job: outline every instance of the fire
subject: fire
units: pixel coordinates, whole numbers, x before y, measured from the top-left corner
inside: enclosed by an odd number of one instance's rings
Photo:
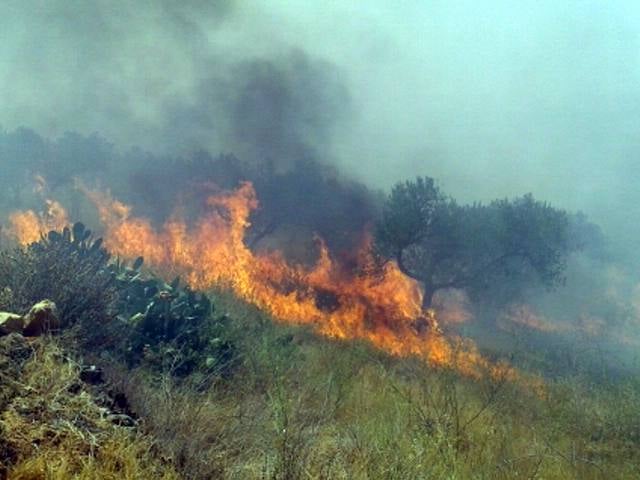
[[[52,200],[45,200],[45,210],[39,214],[32,210],[12,213],[9,218],[10,224],[9,232],[11,236],[18,240],[21,245],[27,245],[38,241],[51,230],[61,230],[69,224],[67,213],[59,202]]]
[[[209,213],[191,225],[177,217],[169,219],[160,230],[155,230],[148,220],[134,217],[129,207],[103,193],[84,190],[96,206],[105,229],[105,245],[111,252],[124,258],[144,257],[146,262],[167,276],[180,275],[192,288],[204,290],[217,286],[230,288],[241,298],[265,310],[281,321],[299,324],[311,324],[320,334],[341,339],[365,339],[389,353],[400,356],[416,355],[435,365],[452,366],[471,376],[478,376],[488,369],[497,375],[515,377],[514,369],[501,365],[491,365],[469,341],[449,340],[440,332],[433,311],[422,311],[422,290],[417,282],[401,273],[395,262],[388,263],[373,273],[369,267],[373,262],[367,245],[363,245],[358,257],[358,268],[348,270],[333,259],[324,244],[319,239],[320,255],[313,268],[288,264],[279,252],[254,253],[243,243],[251,212],[259,206],[253,186],[249,182],[241,184],[235,191],[208,197]]]
[[[179,275],[194,289],[205,290],[215,287],[229,287],[236,295],[268,312],[277,320],[290,323],[312,325],[320,334],[339,339],[363,339],[396,356],[418,356],[433,365],[452,367],[469,376],[478,377],[487,372],[496,377],[514,380],[520,377],[514,369],[504,364],[492,364],[480,354],[472,341],[445,337],[438,325],[434,310],[422,310],[423,293],[419,283],[403,274],[393,261],[379,267],[372,257],[370,246],[371,239],[367,237],[358,254],[356,268],[348,268],[333,259],[324,243],[318,238],[319,258],[312,268],[289,264],[280,252],[254,253],[243,243],[251,212],[259,206],[252,183],[244,182],[235,191],[211,196],[207,199],[208,213],[191,225],[176,215],[165,222],[161,230],[156,230],[149,220],[133,216],[131,208],[108,194],[89,190],[80,184],[77,185],[95,205],[104,228],[104,244],[112,254],[131,259],[143,255],[145,262],[167,277]],[[11,232],[21,244],[26,245],[37,241],[50,230],[60,230],[69,224],[66,212],[59,203],[47,199],[45,211],[38,214],[31,210],[10,215]],[[468,318],[463,299],[456,297],[449,302],[458,306],[454,316],[461,322]]]

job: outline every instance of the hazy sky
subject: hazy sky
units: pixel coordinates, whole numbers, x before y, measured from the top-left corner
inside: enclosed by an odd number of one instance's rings
[[[382,187],[417,174],[437,177],[445,190],[464,200],[486,199],[529,192],[570,209],[583,209],[610,230],[622,245],[633,246],[640,235],[640,2],[630,1],[364,1],[164,1],[4,0],[0,9],[0,124],[9,129],[25,124],[46,135],[57,135],[66,130],[97,131],[121,145],[132,143],[181,151],[198,146],[247,154],[262,149],[265,122],[278,117],[280,141],[268,147],[275,154],[301,142],[371,185]],[[254,93],[256,88],[287,99],[285,107],[272,115],[273,104]],[[254,75],[261,79],[258,88],[251,82]]]

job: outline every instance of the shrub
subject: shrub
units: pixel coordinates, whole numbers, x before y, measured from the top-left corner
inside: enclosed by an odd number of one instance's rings
[[[93,240],[91,232],[77,222],[71,229],[66,228],[61,232],[51,231],[39,241],[28,246],[0,253],[0,308],[24,314],[34,303],[46,298],[56,302],[63,327],[76,326],[74,339],[86,349],[116,352],[123,355],[131,366],[146,362],[174,375],[185,376],[197,369],[226,376],[230,374],[234,351],[233,345],[224,339],[226,318],[212,319],[213,306],[207,296],[180,285],[179,278],[168,284],[162,280],[141,272],[143,259],[139,258],[130,266],[120,260],[110,261],[110,255],[102,246],[102,239]]]
[[[219,318],[213,318],[214,307],[208,297],[181,285],[178,277],[170,283],[140,272],[144,260],[140,257],[130,266],[118,261],[111,265],[118,291],[118,327],[125,332],[118,336],[125,339],[122,347],[130,367],[144,362],[174,376],[185,376],[196,370],[212,372],[227,376],[231,373],[235,348],[225,337],[227,318],[223,316]]]
[[[0,285],[2,308],[23,314],[35,303],[44,299],[49,299],[56,303],[63,327],[83,322],[96,325],[107,320],[113,311],[116,295],[114,278],[108,266],[110,256],[102,246],[102,241],[93,239],[90,231],[80,223],[76,223],[71,229],[65,228],[61,233],[53,231],[36,243],[0,253]]]

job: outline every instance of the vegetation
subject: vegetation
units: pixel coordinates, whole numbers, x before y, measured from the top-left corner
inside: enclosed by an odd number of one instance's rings
[[[566,369],[548,382],[544,394],[489,376],[476,380],[460,378],[454,369],[433,369],[416,359],[391,358],[365,344],[324,340],[304,328],[283,326],[225,292],[212,293],[212,307],[205,298],[180,287],[178,281],[168,285],[144,271],[140,259],[129,266],[118,262],[93,271],[96,276],[108,271],[116,293],[113,306],[119,317],[96,324],[97,315],[81,316],[99,333],[88,347],[83,329],[69,328],[59,339],[48,337],[11,347],[4,363],[0,445],[8,478],[240,478],[485,479],[541,478],[552,479],[635,478],[640,460],[640,385],[636,379],[590,378]],[[118,393],[138,422],[134,428],[112,424],[100,408],[99,393],[78,381],[81,363],[93,362],[105,368],[109,390]],[[67,264],[81,251],[88,255],[94,246],[77,225],[69,234],[51,235],[19,257],[28,265],[45,265],[54,275],[64,274],[47,263],[34,262],[32,255],[50,258],[53,241],[58,261]],[[58,281],[46,292],[59,299],[61,311],[79,312],[63,302],[76,302],[77,295],[60,295],[67,287]],[[230,349],[208,350],[199,343],[203,337],[224,339]],[[233,356],[233,370],[224,369],[224,355]],[[11,280],[2,274],[1,285]],[[208,357],[222,355],[212,363]],[[186,362],[191,368],[176,368]]]
[[[569,330],[537,330],[523,323],[497,330],[496,311],[459,330],[475,328],[484,357],[497,360],[507,357],[517,369],[546,377],[544,392],[488,375],[477,379],[460,377],[454,368],[432,368],[415,358],[394,358],[363,343],[321,339],[306,328],[285,326],[225,291],[195,292],[178,280],[159,278],[139,259],[131,264],[112,257],[83,225],[79,224],[24,248],[6,248],[0,252],[0,309],[22,314],[45,297],[56,302],[63,328],[54,335],[28,340],[15,335],[0,338],[0,477],[21,478],[352,479],[584,479],[637,478],[640,461],[640,384],[637,379],[638,365],[616,368],[599,336],[588,333],[590,318],[579,317]],[[52,189],[73,206],[72,178],[96,181],[98,172],[119,196],[157,223],[165,220],[177,204],[183,205],[188,220],[199,215],[203,197],[247,178],[254,181],[262,205],[253,215],[247,243],[257,250],[277,242],[287,254],[295,253],[288,240],[320,233],[346,269],[366,223],[379,217],[374,244],[382,262],[394,258],[405,273],[425,284],[427,307],[438,288],[463,288],[475,298],[481,293],[501,304],[516,301],[536,288],[553,288],[572,274],[583,283],[573,299],[604,322],[598,333],[618,322],[637,327],[636,311],[617,299],[603,301],[602,285],[589,274],[604,267],[608,255],[602,233],[582,215],[567,214],[529,196],[465,206],[444,195],[430,177],[397,184],[380,211],[377,197],[360,185],[347,183],[309,157],[282,169],[267,161],[253,166],[226,155],[215,157],[201,151],[185,159],[161,157],[137,150],[117,152],[99,136],[70,135],[48,142],[27,129],[0,134],[0,166],[9,173],[1,178],[0,207],[28,206],[36,196],[20,186],[32,175],[45,173]],[[80,378],[88,364],[104,371],[106,383],[90,386]],[[109,420],[115,404],[131,417],[129,427]],[[570,253],[585,247],[588,255],[565,268]]]
[[[0,275],[4,294],[1,298],[0,309],[24,313],[35,303],[43,299],[50,299],[58,305],[60,315],[66,326],[81,322],[92,325],[99,325],[109,319],[113,312],[112,308],[115,298],[114,279],[108,267],[109,255],[103,247],[101,240],[93,241],[90,231],[78,222],[72,229],[66,228],[61,233],[53,231],[40,241],[25,248],[16,248],[0,252]]]
[[[240,303],[228,294],[219,293],[214,301],[235,320],[230,326],[243,361],[231,380],[216,380],[202,398],[193,385],[140,369],[125,375],[115,366],[111,372],[126,393],[134,409],[149,419],[149,429],[180,463],[189,478],[415,478],[505,478],[540,478],[561,479],[632,478],[639,462],[637,433],[640,419],[634,405],[640,398],[640,385],[633,380],[597,384],[565,377],[549,384],[543,397],[514,385],[486,378],[476,381],[462,379],[452,370],[432,370],[417,360],[388,358],[364,344],[321,340],[306,330],[275,325],[254,308]]]
[[[53,231],[40,241],[28,246],[0,252],[1,309],[24,314],[34,304],[43,299],[52,300],[57,306],[64,327],[75,327],[78,342],[86,348],[116,351],[132,365],[143,362],[158,364],[171,363],[175,375],[184,375],[198,368],[215,368],[228,374],[233,364],[233,346],[220,335],[225,318],[214,318],[211,302],[206,295],[200,294],[180,285],[179,278],[168,284],[161,280],[141,272],[143,258],[136,260],[131,267],[118,260],[110,262],[110,256],[102,246],[102,239],[94,240],[90,231],[77,222],[71,229],[66,228],[60,233]]]
[[[383,256],[396,260],[403,273],[420,281],[425,289],[425,307],[429,307],[435,291],[445,288],[462,288],[474,293],[485,291],[495,285],[509,283],[512,287],[508,296],[512,301],[526,284],[538,281],[551,288],[561,282],[567,256],[570,251],[568,215],[528,195],[512,200],[497,200],[487,204],[459,205],[440,191],[432,178],[419,177],[414,181],[407,181],[394,186],[384,206],[383,215],[376,228],[376,248]]]
[[[0,477],[18,480],[47,479],[98,479],[119,478],[133,480],[142,478],[177,479],[181,477],[173,467],[154,453],[154,442],[152,438],[134,430],[120,427],[112,423],[86,387],[79,380],[80,367],[61,347],[58,341],[50,337],[37,340],[30,344],[12,337],[0,338],[0,359],[5,367],[19,368],[19,375],[14,375],[15,388],[0,412]],[[3,378],[0,389],[6,390],[8,378]],[[22,354],[22,359],[10,358]]]
[[[270,239],[279,238],[287,254],[295,253],[285,239],[303,236],[310,244],[317,234],[335,251],[349,250],[360,242],[364,228],[377,213],[378,199],[364,185],[342,179],[334,169],[307,155],[300,157],[285,169],[268,158],[256,163],[243,162],[231,154],[213,155],[205,151],[197,151],[181,156],[162,156],[136,148],[120,152],[98,134],[86,136],[71,131],[56,140],[48,140],[29,128],[20,128],[13,131],[0,131],[0,169],[7,174],[0,178],[0,207],[39,209],[43,198],[54,193],[57,198],[63,198],[74,218],[88,219],[90,212],[83,210],[81,193],[73,189],[74,180],[110,187],[118,198],[134,206],[140,215],[162,222],[172,214],[176,205],[182,204],[190,214],[199,215],[203,205],[202,198],[223,189],[234,189],[240,181],[252,181],[260,200],[260,207],[254,212],[248,242],[253,248],[262,247]],[[33,190],[34,179],[38,182],[35,196]]]
[[[115,277],[117,296],[116,310],[118,314],[114,321],[102,328],[102,347],[106,341],[105,336],[113,340],[113,346],[131,367],[144,362],[147,367],[153,366],[163,369],[170,369],[172,375],[184,376],[196,371],[230,375],[235,362],[234,345],[225,339],[225,325],[229,320],[224,316],[216,317],[212,304],[208,297],[181,285],[178,277],[169,283],[141,271],[143,260],[140,256],[131,267],[120,261],[111,264],[111,271]]]

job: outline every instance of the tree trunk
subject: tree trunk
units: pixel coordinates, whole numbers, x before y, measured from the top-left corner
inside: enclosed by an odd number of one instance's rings
[[[403,250],[399,250],[396,254],[396,261],[399,268],[402,273],[407,276],[422,283],[424,295],[423,293],[422,309],[425,310],[431,308],[434,294],[437,289],[432,285],[432,282],[419,278],[410,271],[406,266],[403,261]]]
[[[423,287],[424,291],[423,295],[422,308],[424,310],[428,309],[432,307],[433,299],[434,293],[435,295],[435,290],[429,286],[424,282],[423,283]]]

